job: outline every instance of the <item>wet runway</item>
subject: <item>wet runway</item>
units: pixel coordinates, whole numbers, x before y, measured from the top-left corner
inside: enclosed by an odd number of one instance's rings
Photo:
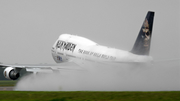
[[[13,91],[14,87],[0,87],[0,91]]]

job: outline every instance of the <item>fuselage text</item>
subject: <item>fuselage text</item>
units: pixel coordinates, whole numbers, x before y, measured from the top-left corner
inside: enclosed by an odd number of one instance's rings
[[[59,49],[64,51],[65,50],[73,52],[76,46],[77,45],[72,43],[59,40],[56,45],[57,50],[59,47]]]
[[[92,56],[99,58],[106,59],[115,60],[116,58],[116,57],[104,54],[96,53],[97,52],[88,51],[80,49],[79,48],[78,53]]]

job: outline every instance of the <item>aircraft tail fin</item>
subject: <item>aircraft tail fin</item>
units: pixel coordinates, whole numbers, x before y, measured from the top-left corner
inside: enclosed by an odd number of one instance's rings
[[[142,26],[140,30],[139,34],[133,47],[131,51],[129,51],[135,54],[142,55],[149,55],[150,47],[151,40],[152,36],[153,22],[154,16],[154,12],[150,11],[147,13],[147,14]]]

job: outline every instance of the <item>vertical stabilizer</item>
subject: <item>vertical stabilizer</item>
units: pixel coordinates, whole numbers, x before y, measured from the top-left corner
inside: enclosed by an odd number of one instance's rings
[[[150,11],[147,13],[147,14],[142,26],[139,33],[135,43],[131,51],[132,53],[140,55],[149,55],[150,47],[151,40],[152,36],[153,22],[154,16],[154,12]]]

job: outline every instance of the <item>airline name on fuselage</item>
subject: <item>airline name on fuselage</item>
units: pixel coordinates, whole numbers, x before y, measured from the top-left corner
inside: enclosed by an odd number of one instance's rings
[[[76,46],[77,45],[72,43],[59,40],[56,45],[57,50],[59,47],[59,49],[64,51],[65,50],[73,52]]]
[[[116,58],[116,57],[103,54],[98,53],[85,50],[80,49],[79,48],[78,53],[83,54],[84,54],[96,57],[106,59],[115,60]]]

